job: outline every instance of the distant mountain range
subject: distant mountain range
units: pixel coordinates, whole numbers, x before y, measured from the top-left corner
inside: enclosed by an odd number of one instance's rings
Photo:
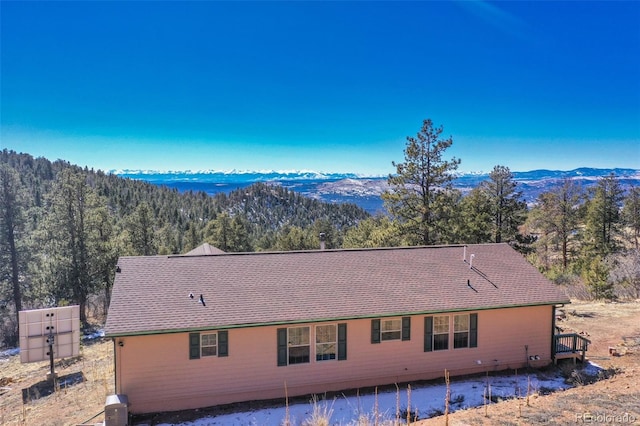
[[[358,205],[371,213],[375,213],[383,210],[383,204],[379,195],[387,189],[387,176],[369,176],[350,173],[324,173],[306,170],[276,171],[162,171],[140,170],[110,170],[112,174],[175,188],[182,192],[187,191],[203,191],[211,195],[221,192],[227,193],[234,190],[243,188],[257,182],[271,182],[313,198],[328,202],[337,203],[351,202]],[[640,186],[640,170],[616,168],[612,169],[579,168],[569,171],[537,170],[522,172],[513,172],[514,178],[523,194],[523,198],[529,203],[534,202],[540,194],[547,191],[567,178],[577,181],[587,188],[594,185],[598,179],[614,173],[624,188],[633,185]],[[463,192],[467,192],[488,179],[488,173],[464,173],[458,175],[452,184]]]

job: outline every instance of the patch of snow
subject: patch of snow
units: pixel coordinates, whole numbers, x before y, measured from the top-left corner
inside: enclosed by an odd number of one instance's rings
[[[588,361],[582,369],[582,371],[586,374],[590,376],[597,376],[599,372],[603,370],[603,368],[599,365],[590,361]]]
[[[17,348],[10,348],[6,350],[2,351],[0,351],[0,361],[6,361],[9,357],[17,355],[21,352],[19,347]]]
[[[492,397],[503,399],[518,397],[526,397],[528,390],[530,395],[542,388],[549,390],[563,390],[570,387],[560,375],[545,377],[541,375],[509,375],[511,376],[481,377],[450,382],[450,412],[483,405],[490,386]],[[444,411],[446,390],[445,383],[411,387],[410,393],[407,388],[396,391],[381,392],[377,396],[378,422],[395,419],[397,409],[404,410],[409,406],[413,414],[417,410],[420,420]],[[329,400],[321,400],[317,402],[320,412],[331,414],[330,425],[356,425],[360,417],[366,417],[373,421],[376,403],[376,395],[367,394],[358,396],[344,396]],[[161,426],[212,426],[216,425],[235,426],[280,426],[287,415],[285,406],[201,418],[195,421],[173,424],[165,423]],[[314,409],[313,402],[306,404],[301,403],[289,405],[289,419],[292,424],[300,424],[312,416]]]
[[[93,340],[95,339],[104,337],[105,333],[104,334],[104,330],[98,330],[92,333],[82,335],[82,340]]]

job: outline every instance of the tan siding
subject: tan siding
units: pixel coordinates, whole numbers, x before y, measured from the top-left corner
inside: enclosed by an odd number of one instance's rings
[[[124,347],[116,346],[118,392],[128,395],[131,412],[138,413],[193,408],[241,401],[284,397],[285,381],[290,396],[441,377],[446,367],[454,375],[523,367],[526,363],[525,345],[529,346],[529,355],[540,355],[541,361],[533,361],[533,365],[547,365],[550,361],[551,306],[478,311],[478,348],[453,349],[453,322],[450,328],[450,350],[423,353],[424,316],[411,317],[411,341],[387,341],[376,344],[370,344],[371,320],[353,320],[347,322],[347,361],[315,361],[313,324],[311,324],[311,363],[277,367],[277,327],[260,327],[229,330],[229,356],[189,360],[189,333],[121,338]]]

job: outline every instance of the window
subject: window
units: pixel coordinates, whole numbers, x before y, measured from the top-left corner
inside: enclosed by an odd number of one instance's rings
[[[449,316],[437,316],[433,318],[433,351],[442,350],[448,350],[449,334]]]
[[[207,334],[201,334],[201,343],[200,347],[201,351],[201,357],[210,356],[217,356],[217,333],[209,333]]]
[[[199,359],[202,357],[224,357],[228,356],[228,331],[222,330],[216,332],[198,333],[200,332],[189,333],[189,359]]]
[[[392,340],[401,340],[401,321],[398,317],[397,319],[385,319],[381,321],[381,341]]]
[[[288,364],[308,363],[310,359],[310,350],[309,327],[293,327],[287,329],[288,335]]]
[[[315,327],[316,353],[316,361],[335,360],[337,353],[337,325],[322,325]]]
[[[454,349],[459,348],[464,348],[469,347],[469,315],[454,315]]]
[[[429,352],[439,350],[447,350],[449,347],[451,315],[441,315],[424,317],[424,352]],[[453,349],[462,348],[474,348],[478,346],[478,313],[453,315],[454,328],[453,345]]]
[[[311,358],[310,330],[310,326],[299,327],[277,328],[277,366],[283,366],[294,364],[309,363]],[[316,361],[336,360],[340,361],[347,360],[347,323],[334,324],[318,325],[314,327],[315,332],[314,343]]]
[[[411,322],[411,317],[401,317],[403,318],[380,319],[371,319],[371,343],[380,343],[381,341],[394,340],[401,340],[406,341],[410,340]]]

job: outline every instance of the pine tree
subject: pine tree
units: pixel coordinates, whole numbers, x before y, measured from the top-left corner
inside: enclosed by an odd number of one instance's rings
[[[106,316],[110,303],[111,292],[115,278],[114,273],[119,256],[122,249],[116,238],[114,220],[110,217],[106,208],[106,200],[100,200],[100,205],[94,212],[96,219],[96,226],[95,231],[97,235],[95,242],[95,264],[96,276],[98,280],[97,287],[102,289],[104,295],[103,306],[104,313]]]
[[[282,251],[305,250],[311,250],[319,248],[310,232],[306,232],[302,228],[295,226],[286,226],[277,237],[275,243],[275,250]]]
[[[613,299],[613,284],[609,282],[609,270],[603,261],[599,256],[596,256],[589,264],[587,268],[583,270],[583,279],[595,299]]]
[[[490,200],[491,208],[491,215],[493,224],[492,229],[493,239],[495,243],[506,242],[514,242],[519,234],[518,227],[524,223],[526,211],[526,204],[521,199],[522,193],[516,190],[517,186],[513,176],[508,167],[497,165],[489,175],[489,180],[482,183],[482,189]]]
[[[228,213],[225,212],[218,215],[215,220],[210,221],[205,228],[205,241],[225,252],[229,252],[232,245],[232,221]]]
[[[249,222],[241,215],[235,215],[231,222],[231,246],[229,247],[229,251],[234,252],[251,252],[253,249],[249,237]]]
[[[619,250],[620,245],[617,239],[620,235],[621,217],[620,210],[623,198],[623,191],[615,175],[612,174],[599,180],[593,192],[593,196],[587,203],[586,229],[585,231],[587,243],[585,247],[590,256],[596,255],[605,258],[606,256]]]
[[[461,161],[453,157],[450,161],[441,159],[444,153],[453,143],[452,137],[441,139],[442,127],[434,128],[431,119],[426,119],[416,137],[407,137],[407,141],[404,151],[404,163],[391,162],[396,169],[396,175],[389,175],[388,182],[391,188],[383,193],[382,197],[388,210],[392,216],[398,219],[402,225],[403,232],[415,244],[431,245],[442,241],[441,231],[446,227],[443,223],[448,216],[444,211],[448,203],[446,191],[452,191],[451,183],[454,178],[454,173]]]
[[[97,194],[87,184],[83,175],[67,169],[59,173],[52,192],[48,196],[49,212],[45,219],[45,262],[51,293],[56,301],[67,300],[80,306],[80,322],[87,324],[87,304],[89,296],[100,288],[100,256],[100,226],[104,214],[99,212],[107,207],[100,204]]]
[[[566,271],[570,257],[577,249],[579,230],[583,213],[582,204],[584,197],[582,188],[570,179],[565,179],[560,186],[554,188],[550,191],[541,194],[538,199],[538,205],[532,214],[534,225],[540,232],[542,236],[537,242],[537,246],[551,247],[554,253],[560,253],[562,270]]]
[[[469,192],[462,200],[460,204],[460,210],[462,213],[461,221],[460,242],[471,244],[475,244],[491,242],[492,238],[492,207],[490,198],[480,187],[476,187]]]
[[[0,164],[0,283],[10,282],[10,292],[15,311],[15,334],[8,339],[7,344],[14,344],[19,334],[19,324],[18,313],[22,308],[22,287],[27,261],[27,252],[24,248],[25,216],[24,211],[27,204],[26,197],[18,176],[14,169],[4,164]]]
[[[128,250],[130,255],[136,255],[147,256],[157,254],[157,250],[155,238],[155,219],[151,208],[148,203],[142,202],[137,207],[133,213],[126,222],[125,227],[128,232]]]
[[[640,241],[640,187],[632,186],[629,190],[624,200],[624,204],[622,212],[622,218],[625,225],[630,231],[630,241],[634,246],[636,250],[640,249],[639,245]]]
[[[344,237],[343,244],[343,248],[362,248],[385,247],[397,247],[407,245],[402,239],[396,222],[391,220],[385,214],[362,220],[357,226],[347,230]]]

